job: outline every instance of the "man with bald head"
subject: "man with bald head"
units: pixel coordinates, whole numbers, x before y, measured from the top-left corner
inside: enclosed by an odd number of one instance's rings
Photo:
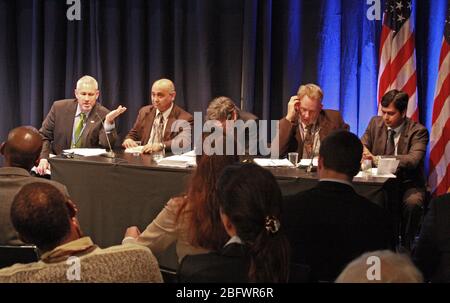
[[[44,179],[32,177],[29,173],[32,167],[38,163],[43,143],[42,138],[38,130],[32,127],[23,126],[14,129],[9,133],[6,141],[1,144],[0,151],[4,158],[4,167],[0,168],[0,245],[21,245],[23,244],[19,239],[16,232],[11,223],[10,218],[10,207],[15,195],[26,184],[38,181],[55,185],[61,192],[68,196],[67,189],[62,185],[56,182]]]
[[[48,160],[50,153],[57,154],[61,154],[63,150],[73,148],[109,148],[107,137],[113,147],[117,136],[114,121],[121,114],[126,111],[125,107],[120,106],[115,110],[111,111],[96,102],[100,93],[97,81],[92,76],[84,76],[78,80],[75,91],[76,99],[68,99],[56,101],[44,121],[40,130],[44,141],[41,155],[41,159],[37,170],[42,176],[49,167]],[[101,121],[104,120],[104,128]]]
[[[175,87],[172,81],[167,79],[159,79],[152,85],[151,94],[151,98],[152,104],[141,108],[133,128],[129,132],[122,145],[126,148],[137,147],[136,141],[141,141],[144,146],[143,150],[144,154],[163,150],[172,151],[172,146],[180,149],[190,147],[191,143],[191,132],[193,121],[192,115],[182,109],[174,103],[176,95]]]

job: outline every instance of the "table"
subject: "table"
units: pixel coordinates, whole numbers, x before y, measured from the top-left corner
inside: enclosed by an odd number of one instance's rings
[[[76,157],[72,159],[57,157],[50,159],[52,170],[52,179],[66,185],[71,197],[78,207],[79,211],[78,218],[83,232],[91,237],[95,243],[102,247],[120,244],[127,226],[137,225],[141,231],[153,220],[171,197],[182,194],[192,169],[159,167],[148,155],[136,156],[118,151],[115,158],[108,158],[99,156],[91,157]],[[355,178],[355,191],[383,207],[391,210],[398,196],[396,183],[394,179],[371,177],[370,180]],[[303,169],[291,168],[269,168],[279,183],[284,196],[314,187],[318,181],[316,173],[306,173]],[[170,252],[158,257],[160,264],[173,268],[176,264],[175,250],[171,247]]]

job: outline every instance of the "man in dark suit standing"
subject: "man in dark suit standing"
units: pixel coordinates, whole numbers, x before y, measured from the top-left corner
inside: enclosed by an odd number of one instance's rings
[[[178,150],[183,150],[191,147],[191,133],[193,121],[192,115],[182,109],[178,106],[174,104],[176,93],[175,87],[172,81],[167,79],[159,79],[152,85],[151,96],[152,104],[142,107],[139,111],[138,116],[132,129],[131,129],[123,142],[122,146],[126,148],[137,147],[136,141],[141,141],[144,153],[149,153],[161,151],[161,150],[172,151],[172,147]]]
[[[419,226],[423,211],[422,209],[425,197],[425,188],[424,159],[429,139],[429,134],[426,128],[422,125],[406,117],[409,96],[404,92],[397,90],[391,90],[384,95],[381,102],[381,106],[382,116],[373,117],[368,126],[361,140],[364,146],[364,157],[370,159],[377,165],[381,156],[394,157],[400,161],[396,174],[400,183],[400,190],[402,197],[402,212],[401,229],[400,233],[402,240],[402,244],[408,249],[410,248],[418,231]]]
[[[422,229],[421,229],[417,245],[413,252],[413,260],[422,272],[426,281],[441,283],[443,282],[447,283],[450,282],[450,198],[450,194],[446,194],[433,200],[430,204],[428,212],[424,220]]]
[[[97,82],[92,76],[84,76],[78,80],[75,91],[76,99],[67,99],[54,102],[50,111],[44,121],[40,130],[39,129],[44,141],[41,155],[41,159],[37,168],[39,174],[44,175],[49,166],[48,159],[50,153],[57,154],[61,154],[63,150],[73,148],[96,148],[98,147],[109,148],[108,140],[106,139],[107,134],[112,147],[117,136],[114,121],[121,114],[126,111],[125,107],[119,106],[116,110],[111,111],[96,102],[100,93]],[[101,120],[105,120],[104,127]]]
[[[348,131],[338,131],[327,136],[322,143],[319,152],[318,171],[320,182],[315,188],[286,198],[283,209],[285,226],[292,249],[292,261],[296,263],[305,264],[310,266],[314,278],[320,281],[333,281],[349,262],[363,253],[369,251],[390,248],[393,242],[392,224],[388,213],[376,204],[357,194],[352,185],[352,180],[359,170],[363,147],[358,137]]]
[[[280,157],[284,157],[288,152],[298,152],[300,158],[309,159],[317,156],[321,143],[327,135],[334,130],[341,129],[349,130],[349,128],[338,111],[330,110],[324,110],[322,102],[323,97],[323,93],[320,87],[314,84],[308,84],[300,86],[296,96],[291,97],[288,106],[287,116],[279,121],[279,131],[274,143],[278,140],[279,146],[279,153]],[[277,148],[278,146],[272,143],[273,148]],[[272,155],[276,152],[272,148]]]

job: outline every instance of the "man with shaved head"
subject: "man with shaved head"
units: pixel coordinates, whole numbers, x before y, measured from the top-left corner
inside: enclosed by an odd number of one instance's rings
[[[143,150],[144,154],[163,150],[172,151],[172,146],[179,148],[191,147],[191,127],[193,123],[193,116],[174,104],[176,93],[175,87],[172,81],[167,79],[159,79],[153,85],[151,91],[151,98],[152,104],[141,108],[133,128],[129,132],[122,145],[126,148],[137,147],[136,141],[141,141],[144,146]]]
[[[48,158],[50,153],[57,154],[61,154],[63,150],[73,148],[109,148],[107,134],[113,147],[117,134],[115,128],[114,120],[121,114],[126,111],[125,107],[120,106],[115,110],[111,111],[96,102],[100,94],[97,81],[92,76],[84,76],[78,80],[75,92],[76,99],[67,99],[54,102],[53,106],[44,121],[40,130],[44,141],[41,155],[41,159],[37,170],[42,176],[49,167]],[[104,127],[101,121],[104,120]]]
[[[65,186],[53,181],[32,177],[29,173],[32,167],[38,163],[43,144],[41,135],[36,128],[23,126],[13,129],[9,134],[6,141],[1,144],[0,151],[4,158],[4,167],[0,168],[0,245],[21,245],[23,244],[18,238],[17,234],[12,225],[10,219],[10,207],[15,195],[26,184],[38,181],[55,185],[64,195],[68,196]]]

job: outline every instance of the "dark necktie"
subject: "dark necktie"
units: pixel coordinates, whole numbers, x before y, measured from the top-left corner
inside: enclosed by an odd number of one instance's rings
[[[388,138],[386,148],[386,155],[394,155],[395,153],[395,143],[394,138],[396,133],[395,130],[391,129],[388,132]]]
[[[311,158],[313,154],[314,137],[312,133],[313,124],[312,126],[312,124],[305,127],[304,147],[304,148],[306,152],[306,156],[307,158]]]

